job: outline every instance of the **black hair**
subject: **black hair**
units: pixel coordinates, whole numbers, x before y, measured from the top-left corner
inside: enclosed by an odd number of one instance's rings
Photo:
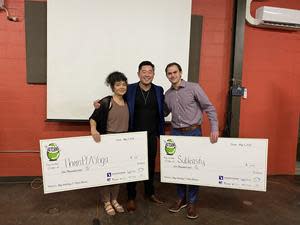
[[[138,69],[139,72],[143,66],[151,66],[154,72],[155,68],[155,67],[153,63],[149,61],[143,61],[139,64]]]
[[[166,66],[165,71],[166,75],[167,73],[167,69],[172,66],[177,66],[178,70],[181,72],[182,72],[182,68],[181,67],[178,63],[174,62],[170,63]]]
[[[107,86],[110,86],[113,91],[114,86],[116,82],[123,81],[127,84],[127,78],[123,73],[116,71],[111,73],[107,76],[107,77],[105,82]]]

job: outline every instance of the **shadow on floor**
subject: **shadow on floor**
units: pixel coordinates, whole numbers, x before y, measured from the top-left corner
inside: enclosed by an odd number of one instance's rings
[[[195,220],[187,219],[185,209],[178,213],[174,214],[168,212],[168,207],[176,198],[176,190],[174,184],[167,184],[156,182],[157,192],[158,196],[165,200],[165,204],[160,206],[143,199],[143,184],[139,182],[137,199],[138,209],[133,213],[125,213],[110,217],[105,214],[102,204],[100,206],[98,212],[101,225],[106,225],[110,224],[119,225],[197,225],[291,225],[300,225],[300,176],[268,176],[267,192],[261,192],[205,187],[200,187],[199,202],[198,201],[199,218]],[[0,225],[92,225],[92,220],[96,217],[97,211],[97,200],[99,197],[99,188],[93,188],[49,194],[43,195],[43,188],[36,188],[40,185],[36,182],[31,185],[30,182],[0,182]],[[126,188],[124,184],[121,187],[119,200],[125,207],[126,199]]]

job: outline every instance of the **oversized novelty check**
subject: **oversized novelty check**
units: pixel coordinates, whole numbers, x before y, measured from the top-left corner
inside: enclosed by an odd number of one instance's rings
[[[225,138],[219,138],[217,143],[211,144],[208,137],[165,136],[160,136],[161,182],[208,186],[226,188],[240,189],[260,191],[266,191],[267,175],[267,157],[268,139]]]
[[[147,136],[146,132],[134,132],[132,133],[126,133],[101,135],[101,143],[96,143],[91,136],[55,139],[40,140],[40,150],[42,166],[44,193],[49,193],[100,186],[144,180],[148,180],[148,164],[147,141]]]

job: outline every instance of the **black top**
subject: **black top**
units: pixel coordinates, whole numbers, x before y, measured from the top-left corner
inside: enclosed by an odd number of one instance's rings
[[[89,120],[91,119],[95,120],[97,124],[96,126],[96,130],[101,134],[106,134],[107,132],[107,123],[108,113],[111,107],[110,101],[111,103],[112,96],[108,96],[100,100],[100,103],[101,107],[97,109],[95,109],[93,113],[89,118]]]
[[[158,130],[159,118],[157,100],[155,92],[153,87],[151,84],[151,88],[147,91],[144,91],[138,86],[136,93],[135,105],[134,116],[134,123],[135,131],[148,131],[149,136],[150,135],[158,135]]]

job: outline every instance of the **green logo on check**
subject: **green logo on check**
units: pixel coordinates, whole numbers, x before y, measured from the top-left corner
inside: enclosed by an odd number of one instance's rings
[[[176,150],[176,146],[175,142],[171,139],[167,139],[167,141],[165,141],[165,153],[166,151],[167,155],[171,155],[175,154]]]

